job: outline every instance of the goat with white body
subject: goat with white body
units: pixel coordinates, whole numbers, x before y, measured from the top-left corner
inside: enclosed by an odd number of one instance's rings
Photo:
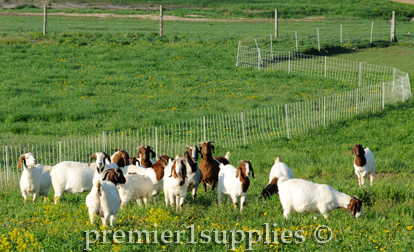
[[[172,162],[170,162],[166,168],[165,166],[164,185],[164,190],[165,200],[167,207],[170,203],[173,208],[175,203],[177,209],[181,210],[183,206],[184,200],[186,196],[188,186],[187,169],[184,163],[184,159],[177,154]]]
[[[53,187],[55,192],[54,201],[56,205],[58,201],[64,192],[73,193],[82,193],[88,191],[90,191],[95,182],[101,178],[102,175],[96,174],[98,168],[101,172],[102,171],[109,166],[112,168],[118,168],[114,165],[106,165],[104,158],[110,159],[109,155],[103,152],[99,153],[101,154],[94,153],[91,158],[91,161],[96,158],[96,162],[91,164],[70,161],[66,161],[59,163],[54,166],[44,166],[44,172],[49,171],[52,181]]]
[[[363,149],[363,147],[359,144],[354,146],[351,152],[351,154],[355,154],[356,156],[354,160],[354,164],[355,172],[358,178],[359,185],[360,187],[365,185],[365,183],[364,179],[369,173],[370,177],[371,186],[373,185],[373,181],[375,173],[375,159],[373,154],[371,150],[368,148]]]
[[[228,165],[220,164],[220,169],[218,183],[218,204],[220,204],[222,200],[222,195],[225,194],[229,195],[235,208],[237,208],[238,198],[241,195],[240,202],[240,211],[242,211],[243,207],[248,191],[250,184],[250,174],[254,179],[254,173],[253,168],[250,161],[240,161],[242,162],[237,169],[233,165],[229,164]]]
[[[275,162],[271,169],[269,177],[269,183],[265,188],[264,186],[260,197],[265,199],[268,198],[272,195],[278,193],[277,182],[276,178],[285,177],[290,179],[294,178],[294,176],[293,172],[285,163],[281,162],[281,158],[279,155],[275,160]]]
[[[193,146],[187,146],[183,156],[184,160],[185,160],[184,163],[186,167],[188,180],[188,191],[192,191],[192,193],[193,201],[196,197],[196,193],[200,183],[203,177],[203,175],[197,164],[198,156],[200,152],[196,144]]]
[[[288,179],[284,177],[280,177],[277,182],[279,191],[279,198],[284,210],[283,216],[287,219],[292,211],[300,213],[315,212],[315,219],[319,212],[327,219],[329,211],[339,208],[343,208],[351,212],[354,217],[359,218],[362,214],[362,202],[355,196],[350,196],[344,193],[340,192],[325,184],[318,184],[301,179]]]
[[[143,199],[146,206],[150,201],[152,196],[153,188],[153,184],[151,180],[148,176],[142,175],[135,173],[128,172],[125,176],[126,181],[125,184],[118,184],[118,188],[121,201],[121,208],[124,208],[131,200],[135,200],[140,207],[142,204],[140,199]]]
[[[120,199],[118,190],[116,186],[118,184],[125,183],[125,178],[121,170],[118,168],[116,169],[111,169],[110,173],[114,175],[113,180],[111,181],[107,181],[97,180],[92,188],[91,192],[87,195],[86,199],[86,203],[88,210],[91,223],[92,226],[94,222],[95,214],[101,217],[103,226],[107,225],[108,218],[110,218],[110,225],[113,226],[115,218],[119,210],[120,206]]]
[[[168,163],[171,159],[168,156],[164,155],[160,157],[160,158],[153,166],[149,168],[145,168],[141,166],[130,165],[123,168],[122,169],[122,173],[123,171],[124,175],[128,174],[128,172],[136,173],[142,175],[148,176],[151,180],[153,184],[153,190],[152,195],[154,198],[154,202],[156,202],[158,197],[158,195],[162,190],[163,187],[164,169],[168,164]]]
[[[32,153],[28,152],[20,156],[17,163],[18,168],[24,167],[20,181],[20,188],[25,202],[29,201],[27,198],[28,194],[33,194],[33,202],[34,204],[38,196],[44,196],[44,200],[46,200],[50,189],[51,183],[51,178],[49,172],[43,173],[43,165],[37,163],[37,161]]]
[[[124,150],[119,148],[114,148],[118,150],[110,157],[111,162],[116,164],[119,167],[123,167],[131,164],[130,161],[130,157],[128,152]]]

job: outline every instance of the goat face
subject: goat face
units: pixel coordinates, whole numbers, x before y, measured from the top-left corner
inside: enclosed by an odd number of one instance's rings
[[[208,141],[210,142],[205,142],[201,143],[200,147],[200,153],[202,157],[202,158],[207,157],[212,157],[212,153],[216,153],[214,151],[214,146],[210,144],[215,142],[212,141]]]
[[[195,146],[187,146],[186,151],[193,161],[195,163],[197,163],[198,159],[198,154],[201,153],[197,145],[193,145]]]
[[[362,214],[362,203],[360,199],[356,196],[355,195],[351,197],[350,203],[347,210],[349,210],[354,217],[359,218]]]
[[[253,167],[251,165],[250,161],[240,161],[242,162],[239,167],[239,171],[235,174],[237,174],[236,178],[237,177],[242,173],[248,178],[250,178],[250,174],[253,178],[255,178],[254,175]]]
[[[365,152],[362,146],[363,145],[358,144],[356,145],[354,145],[353,150],[352,148],[351,154],[357,154],[355,155],[359,157],[365,154]]]
[[[17,167],[20,168],[21,168],[23,161],[24,166],[28,168],[30,168],[34,167],[37,163],[37,161],[35,157],[32,153],[28,152],[30,153],[26,153],[22,155],[21,155],[17,162]]]
[[[103,152],[97,152],[92,155],[90,159],[90,163],[87,165],[89,166],[93,159],[94,160],[95,158],[96,169],[97,167],[98,173],[102,172],[105,168],[105,159],[108,160],[109,164],[111,161],[110,157],[107,153]]]
[[[148,160],[151,158],[155,158],[156,154],[152,149],[152,147],[147,145],[143,145],[143,146],[138,147],[139,150],[136,156],[139,158],[141,157],[144,160]]]
[[[120,184],[124,184],[126,183],[126,179],[123,174],[122,170],[119,168],[115,169],[110,169],[112,170],[108,173],[108,177],[107,180],[108,180],[112,182],[116,185]]]
[[[180,186],[181,186],[185,183],[186,175],[186,167],[184,164],[184,159],[179,157],[176,157],[173,164],[171,169],[171,173],[170,177],[172,176],[175,178],[173,179],[178,179],[180,182]]]

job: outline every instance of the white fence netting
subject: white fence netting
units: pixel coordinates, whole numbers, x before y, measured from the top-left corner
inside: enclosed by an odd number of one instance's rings
[[[224,148],[237,145],[247,145],[255,142],[268,140],[281,137],[289,137],[303,133],[314,127],[329,125],[339,120],[367,111],[375,112],[383,109],[385,105],[407,100],[411,95],[410,83],[408,74],[391,67],[372,65],[366,63],[342,60],[333,58],[307,55],[289,52],[281,52],[273,51],[269,48],[261,49],[258,43],[253,46],[244,46],[239,42],[237,61],[237,67],[252,67],[265,70],[278,70],[298,74],[323,76],[347,83],[357,84],[359,88],[329,96],[306,101],[284,104],[236,113],[209,116],[205,116],[184,122],[137,130],[128,130],[121,132],[102,132],[102,134],[73,139],[45,143],[10,145],[0,147],[0,187],[5,186],[9,183],[18,181],[20,172],[16,165],[17,161],[21,154],[28,152],[34,153],[39,163],[53,165],[66,160],[88,162],[91,154],[97,151],[104,151],[110,154],[115,152],[114,148],[121,148],[129,152],[132,157],[137,153],[137,148],[142,145],[151,145],[159,156],[163,154],[173,156],[177,153],[182,155],[187,145],[197,144],[203,141],[213,141]]]

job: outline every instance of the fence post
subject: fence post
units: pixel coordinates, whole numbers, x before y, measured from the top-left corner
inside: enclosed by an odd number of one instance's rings
[[[44,14],[43,29],[43,35],[46,35],[46,31],[47,17],[47,4],[45,4],[44,7]]]
[[[8,147],[9,146],[5,145],[5,149],[6,161],[6,171],[7,169],[6,174],[6,181],[9,182],[9,167],[8,152]]]
[[[320,43],[319,32],[319,28],[317,28],[317,32],[318,46],[318,50],[320,53]]]
[[[241,41],[239,41],[238,46],[238,50],[236,63],[236,67],[240,66],[239,65],[238,61],[239,63],[239,59],[240,47]]]
[[[383,95],[382,100],[382,109],[386,108],[385,107],[385,82],[383,82],[383,89],[382,87],[383,91],[383,94],[382,97]]]
[[[278,9],[275,9],[275,38],[278,38]]]
[[[291,59],[291,53],[289,52],[288,66],[288,72],[290,75],[291,67],[290,63]]]
[[[362,76],[362,62],[359,62],[359,67],[358,80],[358,84],[359,88],[361,86]]]
[[[62,151],[61,144],[61,140],[59,140],[59,162],[62,162]]]
[[[327,56],[323,57],[325,58],[324,67],[324,75],[326,78],[327,74]]]
[[[156,147],[155,145],[156,151],[156,155],[158,155],[158,143],[157,130],[157,126],[155,126],[155,143]]]
[[[358,99],[359,89],[357,89],[356,96],[356,114],[358,114]]]
[[[371,31],[370,44],[371,46],[372,44],[373,34],[373,30],[374,22],[372,21]]]
[[[163,37],[163,5],[160,5],[160,37]]]
[[[106,151],[106,138],[105,131],[103,131],[102,134],[102,147],[103,151]]]
[[[324,109],[323,107],[324,111],[324,126],[326,126],[326,97],[324,97]]]
[[[272,60],[273,62],[273,53],[272,40],[272,34],[270,34],[270,43],[271,47],[270,48]]]
[[[340,40],[341,48],[343,43],[342,36],[342,23],[340,26]]]
[[[244,121],[243,112],[241,112],[241,120],[242,126],[243,136],[243,140],[245,147],[246,145],[246,138],[245,134]]]
[[[258,46],[256,38],[255,40],[254,38],[255,42],[258,52],[258,70],[260,70],[261,59],[260,50]]]
[[[298,44],[297,31],[295,31],[295,35],[296,47],[296,51],[298,54]]]
[[[396,76],[395,70],[396,70],[394,66],[393,71],[393,76],[392,89],[392,93],[394,91],[395,81],[395,74]]]
[[[286,119],[287,134],[287,138],[289,139],[290,137],[289,130],[289,126],[288,111],[288,106],[285,102]]]
[[[204,138],[204,142],[206,142],[206,133],[205,120],[205,116],[203,116],[203,124]]]
[[[391,31],[390,42],[396,42],[397,40],[395,34],[396,26],[396,22],[395,11],[392,11],[391,27]]]

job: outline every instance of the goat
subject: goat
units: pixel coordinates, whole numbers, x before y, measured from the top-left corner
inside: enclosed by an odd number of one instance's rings
[[[207,184],[211,185],[211,190],[213,191],[217,183],[218,179],[219,170],[220,170],[219,166],[219,162],[212,157],[212,153],[216,153],[214,151],[214,146],[210,144],[215,142],[212,141],[208,141],[210,142],[204,142],[200,144],[201,155],[202,159],[200,163],[199,169],[200,169],[203,175],[203,176],[202,182],[205,193],[207,191],[206,187],[206,183]]]
[[[136,172],[137,174],[144,175],[148,176],[151,180],[153,184],[153,190],[152,195],[154,198],[154,202],[156,202],[158,197],[158,194],[162,191],[164,174],[164,169],[168,164],[171,160],[168,156],[164,155],[158,159],[153,166],[149,168],[145,168],[141,166],[130,165],[123,168],[122,167],[122,171],[125,175],[129,172]]]
[[[365,151],[363,148],[360,144],[354,146],[351,152],[351,154],[355,154],[356,156],[354,162],[354,166],[355,172],[358,178],[359,186],[365,186],[365,182],[364,179],[368,174],[369,172],[371,185],[372,187],[375,173],[375,160],[374,156],[372,152],[369,148],[365,148]]]
[[[230,151],[228,151],[224,157],[222,156],[218,156],[213,159],[217,160],[220,164],[221,163],[225,165],[230,164],[230,160],[229,159],[230,155]]]
[[[110,159],[109,155],[103,152],[99,153],[95,153],[91,156],[89,164],[85,163],[78,162],[66,161],[59,163],[54,166],[45,166],[43,173],[44,172],[49,171],[52,180],[52,184],[55,192],[54,199],[56,205],[58,201],[64,192],[73,193],[82,193],[90,190],[97,180],[102,179],[103,174],[105,173],[99,174],[107,168],[117,168],[116,164],[107,165],[104,159]],[[93,159],[97,159],[95,163],[91,163]]]
[[[188,184],[188,191],[192,190],[192,195],[194,201],[196,197],[196,193],[200,183],[203,177],[203,175],[197,164],[198,156],[200,152],[196,144],[193,146],[187,146],[185,151],[183,155],[185,165],[187,170]]]
[[[164,189],[165,201],[167,206],[170,204],[173,208],[175,203],[177,208],[177,209],[181,210],[183,206],[185,197],[186,197],[188,185],[187,170],[186,166],[184,164],[184,159],[177,154],[174,160],[171,161],[165,169],[164,182]]]
[[[152,167],[154,164],[154,163],[151,159],[151,158],[155,158],[156,154],[153,150],[151,146],[145,145],[141,145],[143,146],[138,147],[138,151],[139,150],[136,156],[140,162],[140,164],[146,168]]]
[[[310,212],[315,212],[314,219],[320,212],[327,220],[328,216],[328,212],[335,209],[340,208],[346,209],[351,212],[352,216],[359,218],[362,214],[362,202],[355,196],[350,196],[344,193],[340,192],[325,184],[318,184],[301,179],[289,179],[282,177],[278,179],[279,198],[284,210],[283,215],[287,219],[292,211],[301,213]]]
[[[124,208],[131,200],[135,200],[140,207],[142,205],[140,199],[143,199],[146,206],[150,201],[152,196],[153,188],[153,184],[151,180],[148,176],[142,175],[135,173],[128,172],[126,176],[125,175],[126,183],[124,184],[118,184],[118,188],[120,196],[121,202],[121,208]]]
[[[112,163],[118,164],[116,165],[119,167],[123,167],[131,164],[130,161],[130,157],[128,152],[124,150],[119,148],[114,148],[118,150],[118,151],[113,154],[110,158]]]
[[[243,207],[248,191],[250,184],[250,174],[254,179],[254,173],[253,168],[250,161],[241,161],[241,163],[237,169],[230,164],[226,165],[220,163],[220,168],[218,184],[218,204],[220,204],[222,200],[222,195],[225,194],[229,195],[235,208],[237,208],[238,201],[237,197],[241,196],[240,203],[240,212],[242,211]]]
[[[33,194],[33,204],[35,203],[38,196],[44,196],[44,201],[48,196],[51,184],[51,178],[49,172],[43,173],[43,165],[37,163],[37,161],[31,152],[21,155],[17,162],[17,167],[19,168],[23,167],[23,171],[20,180],[20,188],[25,202],[27,203],[28,199],[27,198],[28,194]]]
[[[281,158],[279,155],[275,160],[275,162],[271,169],[271,171],[269,177],[269,183],[266,188],[264,186],[260,197],[266,199],[273,195],[278,193],[277,182],[277,178],[283,177],[290,178],[288,179],[294,178],[294,175],[292,171],[285,163],[281,162]]]

